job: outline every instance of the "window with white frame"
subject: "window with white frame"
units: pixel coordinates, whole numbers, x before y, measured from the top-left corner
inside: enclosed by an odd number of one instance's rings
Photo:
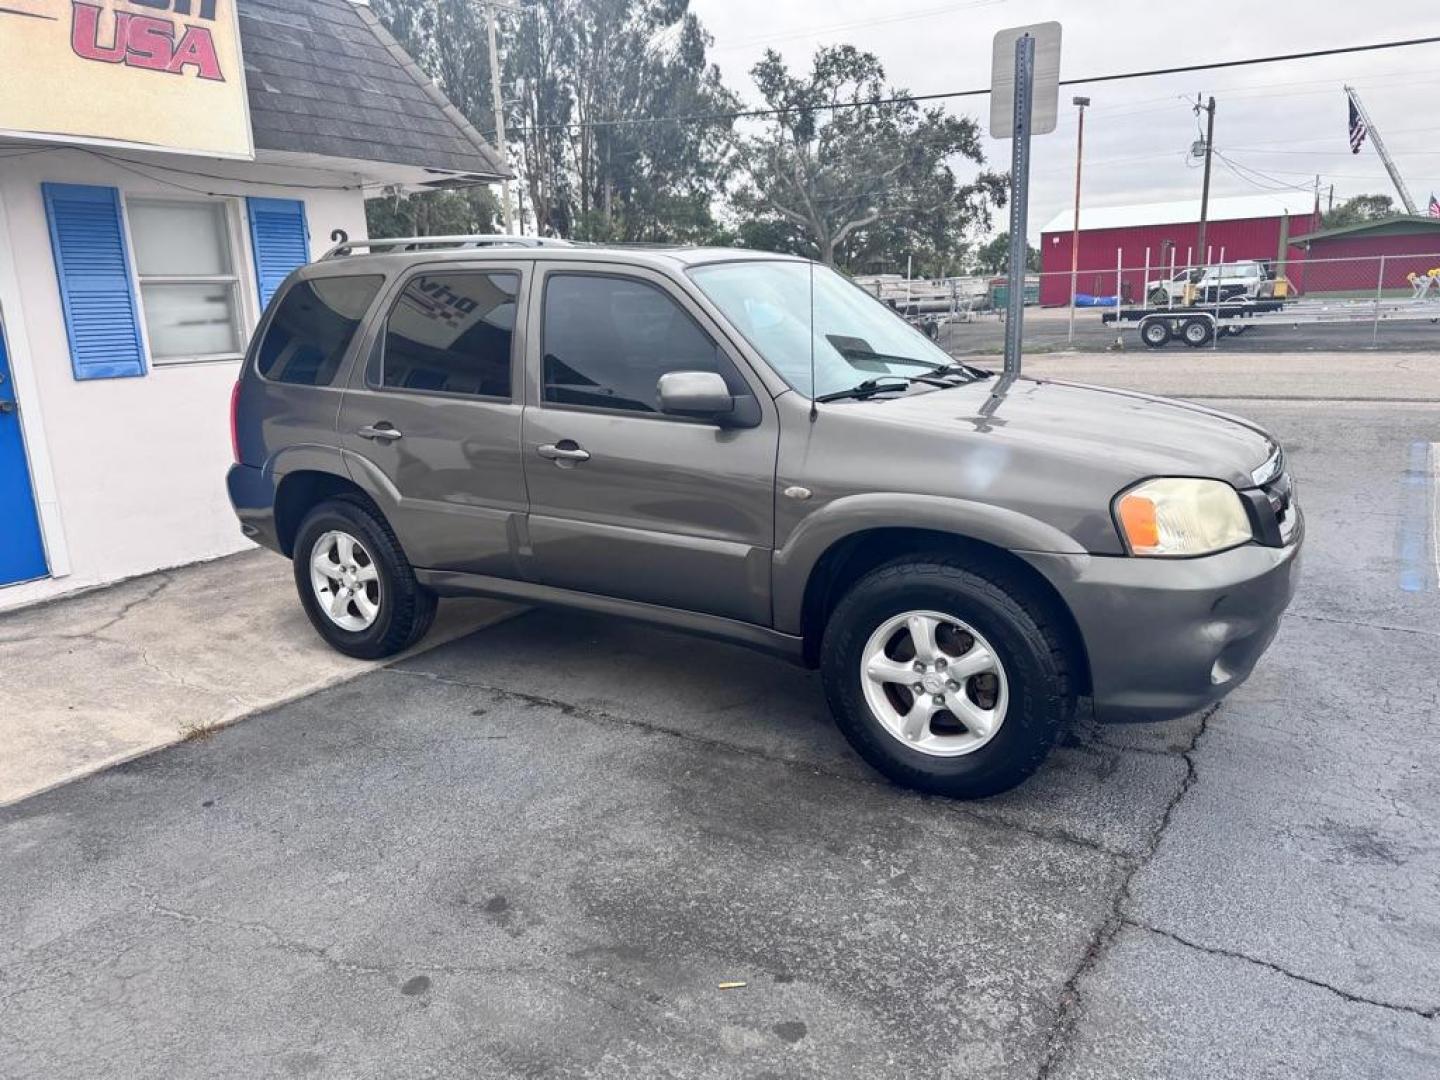
[[[243,351],[241,329],[239,283],[226,203],[215,201],[141,199],[127,199],[128,217],[152,362],[161,365],[239,356]]]

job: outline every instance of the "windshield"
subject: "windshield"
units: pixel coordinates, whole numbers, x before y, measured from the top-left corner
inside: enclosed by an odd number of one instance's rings
[[[849,390],[869,380],[885,381],[885,376],[911,377],[952,363],[951,358],[883,304],[828,267],[813,266],[813,331],[811,311],[812,265],[804,262],[748,261],[697,267],[689,272],[699,287],[720,309],[770,365],[794,390],[812,397],[824,397]],[[811,344],[814,348],[814,387],[811,381]]]

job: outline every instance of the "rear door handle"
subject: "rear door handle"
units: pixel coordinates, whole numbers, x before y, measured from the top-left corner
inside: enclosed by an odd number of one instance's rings
[[[403,438],[403,434],[385,421],[377,425],[368,425],[359,429],[357,433],[359,437],[369,440],[383,442],[395,441]]]
[[[539,446],[536,451],[541,457],[561,465],[568,463],[582,463],[590,460],[591,455],[571,440],[565,440],[559,444],[548,444]]]
[[[18,413],[18,406],[16,402],[10,401],[0,401],[0,415],[14,413]]]

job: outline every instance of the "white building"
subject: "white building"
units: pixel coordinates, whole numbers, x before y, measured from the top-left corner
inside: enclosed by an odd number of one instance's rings
[[[334,231],[365,237],[364,198],[384,192],[496,180],[505,169],[491,148],[417,68],[365,8],[343,0],[175,0],[172,13],[157,15],[156,4],[108,0],[97,25],[79,25],[81,6],[66,0],[9,0],[0,7],[0,609],[246,548],[227,502],[224,479],[231,455],[227,408],[243,350],[268,298],[290,270],[330,247]],[[62,135],[13,105],[73,84],[77,70],[102,80],[96,101],[128,100],[127,113],[74,122]],[[21,32],[65,34],[72,51],[15,85],[17,56],[5,53]],[[165,71],[127,27],[168,19],[174,52]],[[196,102],[207,119],[228,107],[215,95],[237,84],[242,124],[229,131],[183,115]],[[198,147],[216,147],[239,132],[248,145],[224,156],[179,143],[195,132]],[[172,105],[182,133],[158,120],[154,139],[145,124]]]

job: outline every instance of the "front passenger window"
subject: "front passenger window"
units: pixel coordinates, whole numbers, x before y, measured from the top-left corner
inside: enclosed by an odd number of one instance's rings
[[[661,375],[677,371],[700,371],[721,373],[734,395],[749,393],[744,383],[716,345],[674,299],[658,287],[634,279],[578,274],[552,274],[545,290],[543,349],[544,400],[548,403],[649,413],[659,413],[658,384]]]

